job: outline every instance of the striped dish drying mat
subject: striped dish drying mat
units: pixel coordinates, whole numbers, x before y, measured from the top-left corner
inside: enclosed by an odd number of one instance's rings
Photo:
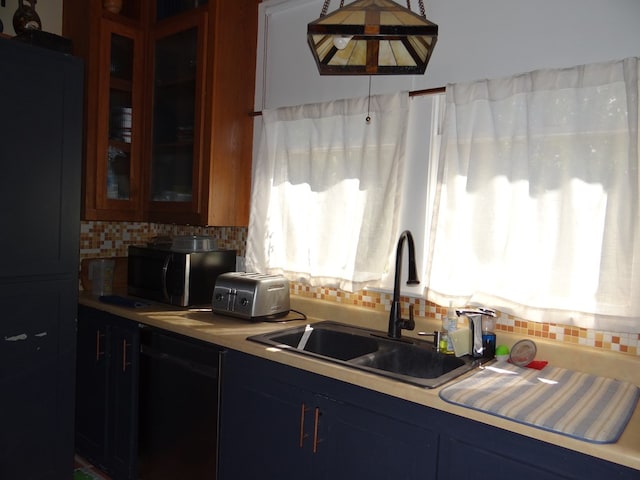
[[[509,363],[498,363],[486,367],[468,378],[446,387],[440,391],[440,397],[445,401],[519,422],[528,425],[594,443],[612,443],[618,440],[635,409],[640,392],[639,388],[631,383],[550,366],[540,370],[518,367]]]

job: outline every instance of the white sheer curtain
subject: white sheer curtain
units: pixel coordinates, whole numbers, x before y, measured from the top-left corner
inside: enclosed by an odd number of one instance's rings
[[[378,281],[388,267],[389,252],[393,249],[397,229],[395,212],[398,208],[405,148],[408,112],[408,92],[269,110],[263,112],[263,131],[258,155],[254,162],[250,223],[248,231],[246,261],[247,271],[266,273],[282,273],[290,279],[316,286],[332,286],[348,291],[358,290],[370,282]],[[365,121],[368,111],[371,118],[370,124]]]
[[[432,227],[431,268],[427,297],[440,304],[483,304],[528,320],[546,321],[614,331],[640,332],[640,240],[638,148],[638,58],[624,60],[557,70],[543,70],[510,78],[447,86],[446,109],[440,159],[438,199]]]

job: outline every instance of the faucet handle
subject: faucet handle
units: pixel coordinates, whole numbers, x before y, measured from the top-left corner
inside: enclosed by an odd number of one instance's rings
[[[437,351],[440,351],[440,344],[443,332],[436,330],[437,331],[429,332],[421,331],[417,332],[418,336],[428,336],[433,337],[433,345]]]

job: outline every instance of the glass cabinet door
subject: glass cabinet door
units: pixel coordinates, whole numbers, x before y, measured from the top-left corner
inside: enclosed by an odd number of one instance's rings
[[[130,173],[131,167],[131,150],[132,102],[133,40],[113,33],[111,39],[111,61],[110,65],[111,85],[109,92],[109,136],[107,171],[107,199],[129,199],[131,183]]]
[[[142,107],[141,84],[143,64],[140,57],[141,44],[141,34],[135,30],[114,22],[103,21],[103,43],[107,48],[102,50],[104,70],[107,74],[102,75],[100,91],[108,93],[98,98],[100,116],[98,123],[98,155],[103,160],[98,162],[97,173],[97,204],[103,208],[129,209],[141,203],[137,182],[139,182],[141,136],[139,127]]]
[[[153,102],[149,200],[153,202],[162,202],[166,205],[170,202],[176,202],[183,205],[196,199],[198,192],[197,178],[201,159],[200,147],[200,135],[203,107],[202,103],[203,96],[202,73],[204,54],[203,41],[206,15],[199,12],[192,15],[186,15],[178,21],[166,22],[156,27],[153,45]]]

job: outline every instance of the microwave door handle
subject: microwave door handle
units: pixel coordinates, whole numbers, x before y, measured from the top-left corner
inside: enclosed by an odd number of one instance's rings
[[[165,258],[164,263],[162,269],[162,289],[163,295],[166,300],[170,300],[170,299],[167,287],[167,273],[170,261],[171,261],[172,255],[170,254]]]

